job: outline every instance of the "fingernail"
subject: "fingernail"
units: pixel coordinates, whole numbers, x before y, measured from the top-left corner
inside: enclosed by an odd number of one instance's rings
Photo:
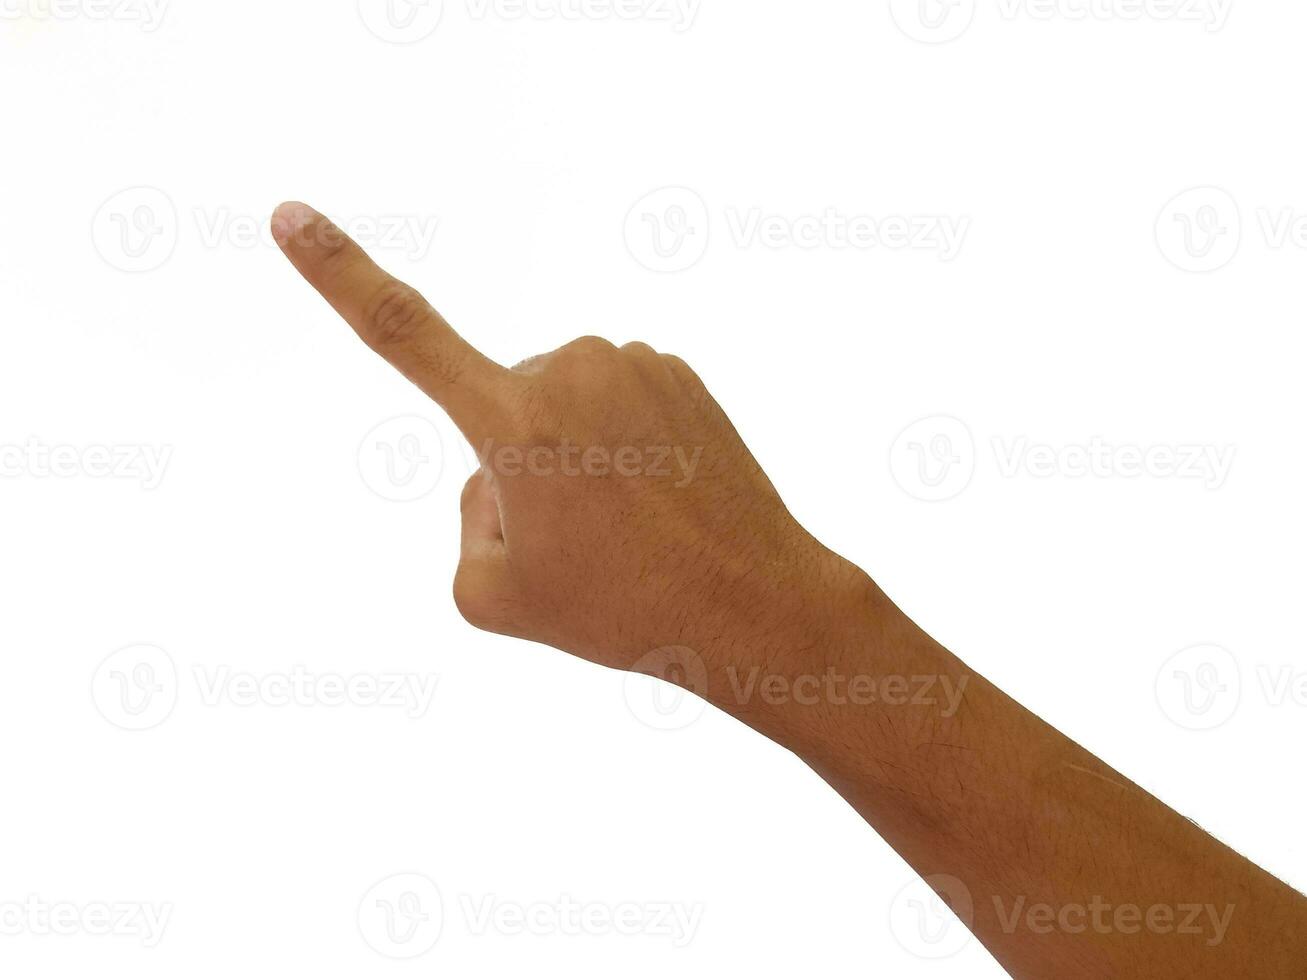
[[[291,201],[282,203],[274,211],[271,223],[273,237],[279,246],[285,246],[287,242],[310,222],[314,213],[311,208],[300,202]]]

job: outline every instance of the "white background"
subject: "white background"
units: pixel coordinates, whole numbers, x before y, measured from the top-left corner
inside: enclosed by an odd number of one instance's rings
[[[958,924],[934,945],[915,939],[910,870],[799,761],[731,720],[558,653],[472,631],[449,600],[467,455],[433,406],[369,352],[291,270],[263,230],[276,202],[296,197],[369,231],[379,260],[422,290],[469,339],[508,363],[589,332],[681,353],[702,373],[803,523],[872,574],[905,609],[978,670],[1191,818],[1300,888],[1307,884],[1301,781],[1304,563],[1301,239],[1289,223],[1307,211],[1300,95],[1306,10],[1295,4],[1086,2],[1043,5],[898,3],[708,0],[686,7],[540,0],[527,12],[465,0],[417,10],[411,31],[387,27],[384,3],[175,0],[148,23],[130,1],[2,0],[0,73],[7,115],[0,202],[0,608],[3,614],[0,970],[9,977],[1002,976],[976,942],[957,950]],[[333,679],[437,685],[430,703],[331,697]],[[166,911],[162,937],[97,926],[97,903]],[[556,916],[565,898],[601,924],[578,936]],[[925,232],[962,225],[962,247],[946,258]],[[318,693],[285,703],[278,681],[299,672]],[[29,911],[32,898],[75,917],[55,930]],[[1231,460],[1219,475],[1181,462],[1193,451]],[[689,934],[660,926],[659,908],[695,918]],[[601,925],[604,914],[636,915],[634,936]],[[105,476],[101,446],[132,473]],[[406,944],[404,909],[427,915]],[[1092,469],[1076,450],[1106,446]],[[923,234],[896,238],[897,217]]]

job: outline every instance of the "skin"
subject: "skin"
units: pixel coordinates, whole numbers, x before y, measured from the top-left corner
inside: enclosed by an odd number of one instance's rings
[[[303,204],[278,207],[272,233],[292,263],[369,345],[444,408],[483,459],[462,496],[462,544],[453,597],[462,615],[477,628],[547,644],[608,667],[649,673],[689,688],[799,755],[850,803],[925,879],[1014,977],[1298,977],[1307,962],[1307,900],[1186,820],[995,688],[908,620],[861,570],[826,548],[800,527],[703,383],[683,361],[637,343],[621,347],[590,336],[507,370],[470,347],[414,290],[386,274],[325,218]]]

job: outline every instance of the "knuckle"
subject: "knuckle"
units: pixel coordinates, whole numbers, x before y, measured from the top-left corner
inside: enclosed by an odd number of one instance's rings
[[[585,336],[572,341],[548,357],[544,365],[544,372],[568,384],[575,383],[582,379],[607,376],[613,367],[619,363],[618,349],[607,340],[594,336]]]
[[[674,389],[677,383],[672,368],[651,345],[643,342],[635,341],[624,345],[621,349],[629,372],[642,379],[647,384],[658,390]]]
[[[569,352],[588,354],[600,354],[613,352],[617,349],[609,340],[593,335],[588,335],[575,339],[563,349]]]
[[[697,374],[683,359],[676,355],[664,354],[660,356],[679,379],[695,387],[700,387],[702,383]]]
[[[425,300],[417,290],[399,281],[391,281],[379,288],[368,304],[364,319],[367,334],[365,339],[374,347],[386,347],[404,343],[412,338],[426,323],[430,315],[429,308]]]
[[[714,405],[713,400],[701,378],[683,359],[674,355],[665,355],[661,356],[667,365],[685,397],[689,399],[690,403],[700,409]]]

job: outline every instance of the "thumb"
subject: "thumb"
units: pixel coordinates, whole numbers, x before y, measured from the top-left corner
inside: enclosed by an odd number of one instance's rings
[[[465,484],[461,497],[462,531],[462,554],[465,559],[494,557],[504,552],[505,544],[497,495],[491,479],[484,469],[478,469]]]
[[[461,614],[472,625],[484,630],[521,637],[521,628],[502,528],[498,503],[493,485],[484,470],[477,470],[465,485],[461,500],[462,522],[461,556],[454,584],[454,600]]]

